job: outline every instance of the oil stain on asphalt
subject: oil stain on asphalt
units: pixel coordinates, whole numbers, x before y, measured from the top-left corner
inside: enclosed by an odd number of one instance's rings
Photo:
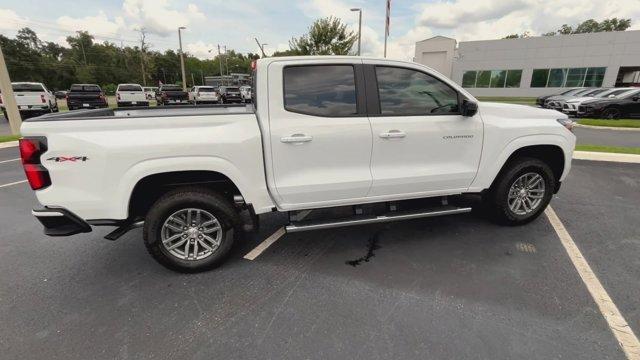
[[[379,240],[382,231],[378,231],[368,240],[367,245],[367,251],[366,255],[354,260],[346,261],[346,264],[354,267],[358,266],[364,262],[369,262],[375,255],[376,250],[380,249]]]

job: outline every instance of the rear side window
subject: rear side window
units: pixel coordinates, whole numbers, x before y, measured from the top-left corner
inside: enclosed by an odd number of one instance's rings
[[[142,87],[138,85],[121,85],[118,87],[118,91],[142,91]]]
[[[356,89],[354,67],[350,65],[312,65],[308,66],[296,66],[284,68],[284,97],[285,109],[289,111],[318,116],[340,117],[351,116],[357,114]]]
[[[379,66],[375,68],[378,83],[381,114],[391,116],[436,115],[458,114],[458,93],[452,88],[440,80],[427,74],[415,70],[400,68]]]

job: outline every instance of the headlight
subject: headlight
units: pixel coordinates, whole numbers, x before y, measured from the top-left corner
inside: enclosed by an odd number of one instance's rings
[[[572,120],[567,118],[562,118],[564,119],[557,119],[558,122],[570,131],[572,131],[575,124],[576,123]]]

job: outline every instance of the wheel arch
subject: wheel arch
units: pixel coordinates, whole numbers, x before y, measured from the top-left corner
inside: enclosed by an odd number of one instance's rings
[[[501,176],[515,160],[522,158],[535,158],[549,165],[554,175],[555,181],[555,187],[554,192],[557,192],[560,186],[561,179],[565,169],[565,154],[562,148],[558,145],[546,144],[539,144],[535,145],[530,145],[521,147],[512,152],[500,169],[500,170],[491,183],[491,188]]]

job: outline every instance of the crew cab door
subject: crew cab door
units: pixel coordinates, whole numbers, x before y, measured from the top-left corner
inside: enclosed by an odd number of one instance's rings
[[[372,181],[370,169],[372,138],[371,128],[365,109],[364,90],[360,91],[364,84],[361,61],[354,65],[352,60],[337,59],[330,64],[311,60],[302,62],[298,59],[295,64],[285,61],[277,61],[270,64],[268,69],[269,99],[269,130],[270,154],[266,154],[271,160],[271,176],[275,190],[272,194],[281,209],[289,210],[307,207],[336,205],[345,200],[364,198],[369,190]]]
[[[430,74],[422,68],[409,65],[388,66],[375,65],[375,61],[365,61],[367,80],[378,94],[372,98],[378,102],[370,115],[373,137],[373,146],[371,168],[373,182],[369,197],[384,197],[434,195],[467,190],[476,175],[481,155],[483,136],[483,125],[479,115],[467,117],[461,115],[461,105],[462,97],[454,87],[435,74]]]

